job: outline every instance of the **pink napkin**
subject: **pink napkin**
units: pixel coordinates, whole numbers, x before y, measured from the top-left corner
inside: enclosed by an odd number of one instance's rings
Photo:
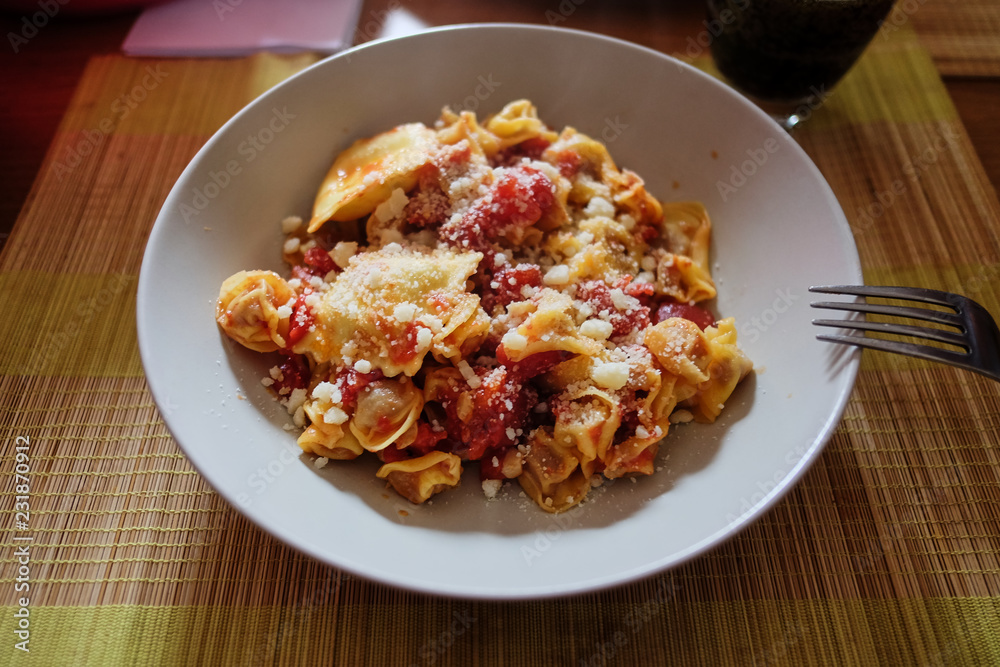
[[[332,53],[351,46],[361,7],[361,0],[177,0],[146,9],[135,22],[122,47],[126,55],[165,57],[225,57],[240,56],[262,51],[289,53],[308,51]]]

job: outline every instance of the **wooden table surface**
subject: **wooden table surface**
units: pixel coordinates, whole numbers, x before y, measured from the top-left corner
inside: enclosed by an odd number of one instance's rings
[[[89,57],[118,51],[138,13],[134,12],[90,17],[56,17],[25,44],[5,45],[0,69],[4,92],[0,107],[0,248],[9,234],[31,190],[32,184]],[[670,54],[684,54],[697,46],[694,37],[705,31],[702,0],[589,0],[584,3],[570,1],[510,0],[500,3],[472,3],[461,0],[365,0],[354,39],[359,43],[373,39],[382,27],[387,8],[403,8],[431,26],[451,23],[503,21],[548,24],[599,32],[643,44]],[[994,188],[1000,184],[1000,128],[995,115],[1000,106],[1000,79],[983,77],[967,78],[945,77],[945,83]],[[22,14],[9,12],[0,15],[1,33],[20,32]]]

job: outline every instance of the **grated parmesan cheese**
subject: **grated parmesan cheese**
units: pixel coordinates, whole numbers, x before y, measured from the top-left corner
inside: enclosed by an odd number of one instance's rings
[[[615,209],[613,204],[602,197],[594,196],[588,203],[583,213],[588,217],[604,217],[613,218],[615,214]]]
[[[524,336],[515,330],[511,330],[504,335],[501,340],[501,343],[506,349],[514,351],[522,351],[526,349],[528,344],[528,339]]]
[[[669,418],[670,423],[676,424],[685,423],[690,423],[693,419],[693,415],[690,411],[683,409],[678,409],[671,414]]]
[[[496,498],[502,486],[502,481],[497,479],[490,479],[486,480],[483,480],[482,485],[483,491],[486,498],[491,500]]]
[[[281,226],[283,234],[291,234],[297,231],[302,226],[303,220],[300,216],[286,216],[281,222]]]
[[[594,366],[591,371],[591,377],[597,385],[607,389],[618,390],[625,386],[629,378],[629,365],[624,362],[610,362],[606,363],[599,363]]]
[[[287,399],[286,405],[287,409],[290,414],[295,413],[304,403],[307,397],[306,389],[302,388],[296,388],[291,391]]]
[[[332,260],[342,269],[348,268],[349,260],[357,253],[358,245],[356,242],[345,242],[341,241],[336,244],[334,248],[330,253]]]
[[[565,285],[569,283],[570,277],[569,267],[565,265],[560,264],[554,266],[549,270],[548,270],[543,278],[544,284],[551,286]]]
[[[417,350],[419,352],[426,351],[431,345],[433,341],[433,335],[429,329],[421,327],[416,336]]]
[[[457,365],[458,370],[471,388],[475,389],[481,386],[481,381],[466,360],[460,360]]]
[[[324,413],[323,418],[324,422],[328,424],[333,424],[337,425],[345,423],[349,417],[346,412],[337,406],[333,406]]]
[[[384,201],[375,209],[374,214],[377,220],[381,222],[386,222],[394,219],[401,215],[409,200],[404,191],[400,188],[395,188],[392,192],[388,200]]]
[[[602,320],[588,319],[579,328],[580,333],[585,336],[597,340],[607,340],[613,332],[614,328],[613,323]]]
[[[401,323],[407,323],[413,320],[417,311],[417,305],[407,302],[398,304],[394,308],[393,315],[396,320]]]

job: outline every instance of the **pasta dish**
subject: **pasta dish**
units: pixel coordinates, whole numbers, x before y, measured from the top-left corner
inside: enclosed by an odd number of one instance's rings
[[[297,442],[318,464],[374,455],[382,462],[377,474],[408,500],[418,504],[459,483],[464,469],[477,470],[486,496],[496,497],[506,480],[515,480],[544,511],[561,512],[579,503],[603,480],[654,473],[658,445],[673,423],[714,421],[751,364],[737,346],[733,318],[717,319],[703,304],[717,295],[709,267],[710,219],[700,203],[662,203],[648,193],[639,175],[617,166],[603,144],[569,127],[557,133],[545,125],[530,102],[519,99],[482,121],[473,113],[444,110],[435,125],[405,124],[353,144],[337,157],[317,193],[310,220],[290,216],[281,222],[287,277],[266,270],[240,271],[222,284],[215,317],[224,333],[250,350],[275,354],[278,361],[264,381],[302,430]]]

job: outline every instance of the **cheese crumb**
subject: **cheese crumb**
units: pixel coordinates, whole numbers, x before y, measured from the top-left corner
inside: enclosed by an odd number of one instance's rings
[[[490,479],[486,480],[483,480],[482,485],[483,491],[486,498],[491,500],[496,498],[502,486],[502,481],[495,479]]]
[[[302,226],[303,220],[300,216],[288,216],[281,221],[281,226],[283,234],[290,234],[295,232]]]
[[[401,323],[407,323],[412,321],[416,315],[417,309],[416,305],[412,303],[407,302],[398,304],[394,308],[393,315],[396,320]]]
[[[615,209],[613,204],[607,200],[601,197],[592,197],[584,210],[584,214],[588,217],[594,217],[599,216],[604,217],[613,218],[615,214]]]
[[[527,348],[528,339],[524,336],[515,330],[510,330],[501,338],[501,344],[507,349],[513,351],[522,351]]]
[[[614,328],[613,323],[601,320],[589,319],[582,324],[579,329],[580,333],[585,336],[597,340],[607,340],[613,332]]]
[[[292,254],[297,252],[300,248],[301,242],[298,237],[291,237],[286,240],[283,246],[283,251],[287,254]]]
[[[336,244],[334,248],[330,253],[332,259],[340,268],[345,269],[348,267],[349,261],[357,252],[359,245],[355,242],[347,242],[341,241]]]
[[[610,362],[596,364],[591,371],[591,377],[597,385],[607,389],[618,390],[625,386],[629,378],[629,365],[624,362]]]
[[[467,361],[463,360],[458,362],[457,367],[463,377],[471,388],[475,389],[481,386],[481,381]]]
[[[693,415],[690,411],[683,409],[678,409],[671,414],[669,418],[670,423],[676,424],[685,423],[690,423],[693,419]]]
[[[392,192],[388,200],[384,201],[375,209],[374,214],[377,220],[384,222],[392,220],[399,216],[405,208],[409,200],[404,191],[399,188],[395,188]]]
[[[312,397],[320,401],[329,402],[333,404],[339,404],[342,400],[342,394],[332,382],[324,381],[317,384],[312,391]]]
[[[329,459],[325,457],[318,457],[313,463],[313,467],[316,469],[321,469],[326,466],[329,461]]]
[[[619,288],[615,288],[610,291],[611,299],[616,309],[623,311],[629,311],[636,305],[638,305],[633,298],[627,295]]]
[[[355,371],[366,374],[372,371],[372,366],[369,361],[364,359],[360,359],[354,363],[353,367]]]
[[[286,405],[288,412],[291,414],[295,413],[303,404],[307,398],[307,394],[305,388],[296,388],[290,392]]]
[[[417,349],[418,353],[427,350],[431,345],[433,341],[433,335],[429,329],[421,327],[416,336]]]
[[[561,264],[554,266],[548,270],[543,279],[544,284],[552,286],[565,285],[569,283],[570,276],[569,267]]]
[[[640,424],[636,429],[636,436],[641,439],[645,439],[649,437],[649,431],[645,427]]]
[[[334,424],[338,425],[344,423],[348,420],[348,416],[346,412],[337,406],[333,406],[324,413],[323,417],[323,421],[328,424]]]

